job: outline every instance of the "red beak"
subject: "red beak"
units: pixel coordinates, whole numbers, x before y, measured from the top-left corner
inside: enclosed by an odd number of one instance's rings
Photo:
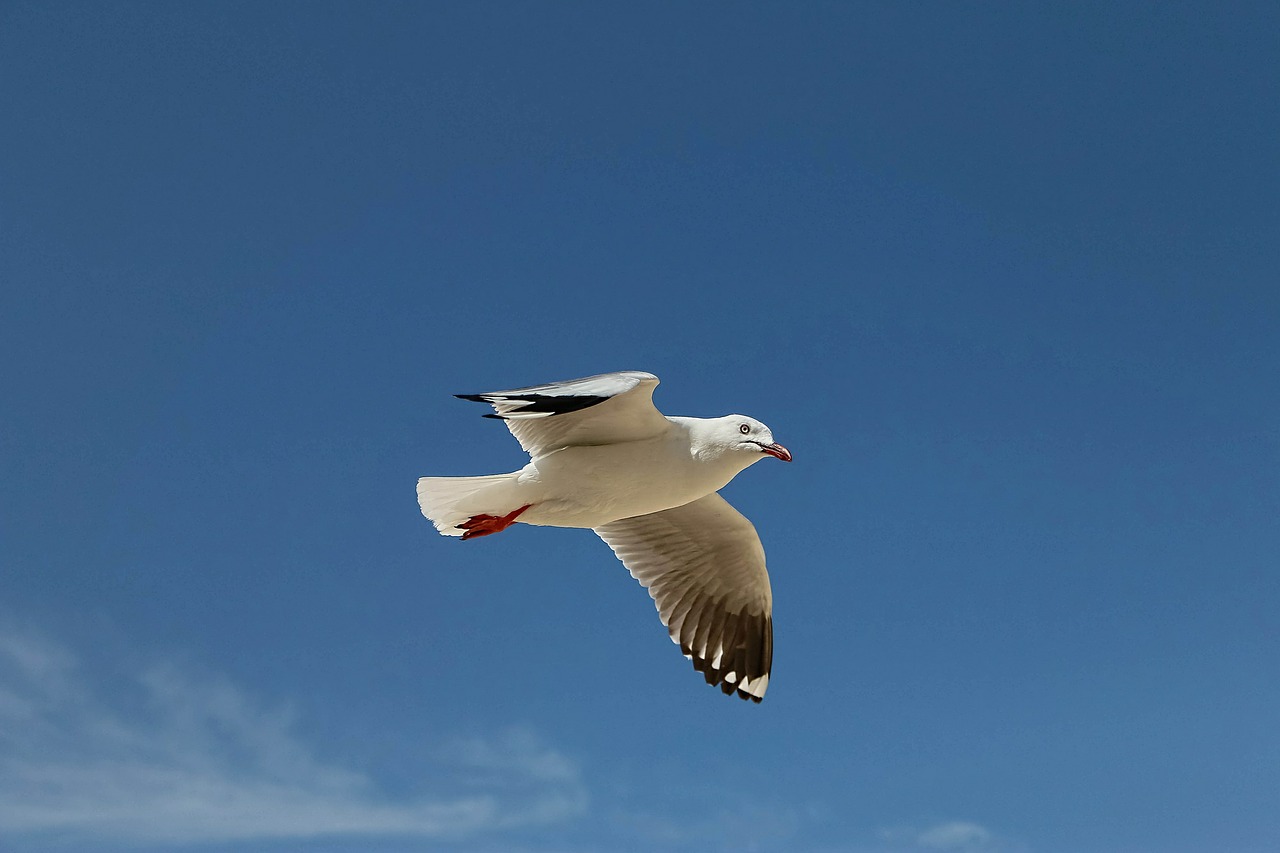
[[[762,452],[775,457],[785,462],[792,462],[792,455],[785,447],[777,443],[766,445],[761,445]]]

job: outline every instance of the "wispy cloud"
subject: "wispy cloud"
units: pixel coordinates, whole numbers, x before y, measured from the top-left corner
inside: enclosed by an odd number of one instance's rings
[[[880,830],[880,837],[898,849],[906,849],[930,851],[956,851],[960,853],[1011,853],[1022,848],[1008,840],[1000,837],[984,826],[971,821],[948,821],[924,827],[897,827]]]
[[[585,813],[587,797],[576,765],[528,731],[515,729],[490,736],[445,741],[435,775],[447,777],[449,795],[406,797],[391,796],[367,771],[322,760],[295,731],[294,718],[287,710],[266,708],[225,680],[194,677],[166,663],[120,675],[110,694],[94,689],[73,651],[43,637],[0,627],[0,835],[46,833],[167,844],[339,836],[465,837],[491,830],[563,822]]]

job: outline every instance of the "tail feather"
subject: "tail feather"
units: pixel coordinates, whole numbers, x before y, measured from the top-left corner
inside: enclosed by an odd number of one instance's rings
[[[417,482],[418,501],[423,515],[430,520],[443,536],[461,536],[465,531],[457,526],[478,514],[501,514],[505,512],[506,490],[500,487],[514,485],[517,473],[468,477],[422,477]]]

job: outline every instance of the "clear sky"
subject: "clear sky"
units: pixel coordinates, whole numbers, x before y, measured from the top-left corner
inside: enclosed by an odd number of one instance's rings
[[[629,853],[652,851],[1243,853],[1280,850],[1280,14],[1276,3],[6,3],[0,18],[0,850]],[[708,689],[666,638],[648,597],[591,532],[524,527],[466,543],[437,536],[415,505],[417,477],[509,471],[524,463],[514,439],[453,395],[622,369],[659,374],[656,402],[669,415],[751,414],[767,423],[797,461],[756,465],[725,491],[760,530],[774,583],[776,654],[768,698],[758,707]]]

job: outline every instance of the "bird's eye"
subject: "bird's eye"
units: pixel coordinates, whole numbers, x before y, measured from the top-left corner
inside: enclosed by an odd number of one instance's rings
[[[750,426],[747,424],[740,424],[740,432],[743,434],[749,434],[750,430]]]

